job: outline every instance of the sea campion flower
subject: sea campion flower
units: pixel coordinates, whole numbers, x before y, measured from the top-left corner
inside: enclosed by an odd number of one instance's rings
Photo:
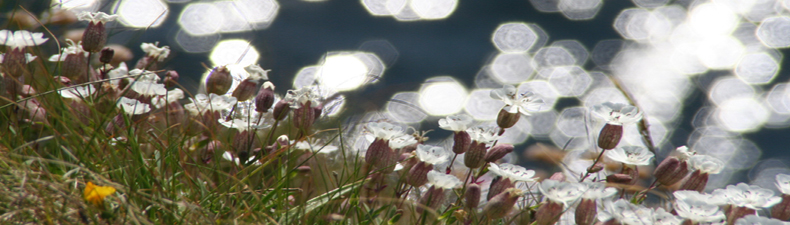
[[[466,131],[473,122],[474,122],[472,117],[464,114],[457,115],[452,115],[442,119],[438,121],[440,128],[454,132],[454,143],[452,151],[456,154],[460,154],[465,153],[468,149],[471,143],[471,139],[469,135]]]
[[[9,51],[2,55],[0,55],[1,60],[0,61],[3,66],[2,71],[7,75],[14,77],[21,77],[25,72],[27,63],[34,61],[36,57],[30,54],[27,54],[25,48],[27,47],[41,45],[49,39],[43,37],[43,33],[34,33],[24,30],[13,31],[5,30],[0,30],[0,44],[8,46]]]
[[[656,168],[653,173],[653,174],[660,183],[664,185],[672,185],[678,182],[684,178],[688,173],[689,169],[687,161],[689,157],[695,153],[690,152],[686,146],[681,146],[675,150],[680,154],[677,156],[670,156],[664,159]]]
[[[772,218],[776,218],[782,220],[786,220],[784,221],[790,220],[790,175],[784,174],[776,174],[776,185],[778,189],[782,194],[781,197],[782,201],[776,205],[771,209],[771,214]]]
[[[399,126],[384,122],[375,122],[367,124],[366,129],[375,136],[375,140],[370,145],[367,150],[365,157],[365,162],[375,168],[380,169],[385,173],[391,173],[394,169],[398,156],[389,143],[393,138],[402,136],[404,133],[403,128]]]
[[[592,114],[598,116],[606,121],[606,125],[601,130],[598,140],[598,146],[603,149],[612,149],[616,147],[622,137],[623,130],[622,126],[625,124],[633,123],[642,119],[642,113],[636,107],[621,103],[606,102],[602,104],[593,106],[592,110]]]
[[[724,162],[714,157],[706,155],[694,155],[689,158],[689,163],[691,167],[696,170],[680,185],[680,190],[695,190],[701,192],[705,189],[708,180],[709,174],[717,174],[722,170],[724,166]]]
[[[90,52],[97,52],[101,51],[105,44],[107,40],[107,35],[105,25],[107,22],[114,21],[119,15],[109,15],[105,13],[101,12],[94,13],[90,12],[83,12],[78,15],[78,19],[82,21],[89,21],[88,27],[84,31],[82,40],[83,42],[83,50]]]
[[[275,98],[274,92],[275,86],[271,82],[267,81],[261,86],[254,100],[256,108],[256,111],[263,113],[263,112],[267,112],[273,106]]]
[[[140,47],[146,54],[144,57],[140,58],[134,68],[140,69],[153,70],[158,70],[158,62],[161,62],[169,56],[170,52],[169,46],[158,47],[158,42],[153,43],[142,43]]]
[[[226,151],[222,154],[223,159],[230,161],[236,164],[237,165],[241,165],[241,162],[240,157],[238,157],[234,155],[228,151]],[[257,157],[253,156],[248,158],[245,162],[244,165],[251,165],[249,164],[256,165],[261,165],[260,161],[257,160]]]
[[[654,154],[643,147],[637,146],[624,146],[616,149],[605,152],[605,155],[609,158],[615,161],[630,165],[649,165]]]
[[[237,87],[232,91],[232,96],[236,97],[240,101],[245,101],[251,99],[255,94],[255,90],[260,80],[268,80],[267,72],[271,70],[264,70],[258,65],[250,65],[244,68],[246,74],[247,74],[245,79],[241,81]]]
[[[516,201],[520,198],[523,193],[520,189],[514,188],[508,188],[492,198],[489,201],[484,207],[482,212],[487,218],[492,219],[498,219],[508,215],[515,205]]]
[[[194,115],[199,115],[207,111],[215,111],[230,110],[231,107],[237,103],[236,98],[232,97],[217,95],[212,93],[207,96],[204,94],[198,94],[193,98],[189,98],[192,102],[185,105],[184,104],[184,108]]]
[[[492,180],[487,197],[488,200],[491,200],[492,198],[506,190],[506,189],[515,187],[514,183],[519,181],[528,182],[534,181],[535,171],[526,169],[520,166],[506,163],[499,164],[499,165],[491,163],[488,168],[490,172],[497,175],[503,177],[500,179],[496,179]]]
[[[748,215],[744,217],[739,219],[735,222],[735,225],[787,225],[788,223],[778,219],[774,218],[769,218],[763,217],[756,215]]]
[[[138,115],[147,113],[151,111],[149,104],[143,103],[135,99],[125,98],[127,97],[121,97],[118,101],[117,106],[123,110],[127,115]]]
[[[137,81],[132,84],[131,89],[144,97],[150,97],[166,95],[168,91],[167,90],[164,86],[164,84],[152,82],[144,81]]]
[[[161,108],[168,104],[176,102],[186,97],[185,96],[184,91],[178,88],[175,88],[175,89],[168,91],[167,91],[165,95],[158,95],[151,99],[151,104],[156,108]]]
[[[598,214],[597,218],[605,224],[630,224],[628,225],[637,224],[654,224],[654,212],[652,209],[639,205],[635,205],[629,202],[625,199],[619,199],[616,201],[603,201],[603,210]],[[613,219],[615,223],[611,223]]]
[[[291,103],[291,108],[294,110],[293,117],[295,127],[306,130],[310,128],[317,118],[321,115],[322,107],[319,101],[321,97],[318,93],[316,87],[311,86],[307,86],[294,90],[289,90],[285,98]]]
[[[61,74],[73,80],[80,80],[80,78],[85,78],[88,76],[88,70],[87,66],[88,60],[88,52],[84,51],[81,45],[82,42],[74,43],[71,39],[66,39],[67,47],[62,49],[61,54],[52,55],[49,59],[49,61],[54,62],[62,62]],[[83,82],[87,82],[90,80],[86,79]]]
[[[718,189],[713,192],[714,195],[719,195],[723,196],[728,200],[728,204],[732,206],[728,213],[727,218],[729,224],[733,223],[738,219],[750,214],[755,214],[756,210],[771,207],[779,203],[783,198],[775,196],[772,190],[762,188],[755,185],[749,185],[744,183],[740,183],[736,185],[729,185],[724,189]]]
[[[594,223],[597,213],[597,206],[596,201],[599,199],[608,198],[617,193],[617,189],[612,187],[606,187],[606,183],[596,182],[588,182],[583,184],[587,185],[587,190],[582,194],[581,199],[579,203],[576,208],[575,215],[575,220],[576,224],[585,225],[589,225]]]
[[[653,220],[652,224],[659,225],[681,225],[683,221],[680,217],[676,216],[671,213],[668,212],[662,208],[656,208],[653,213]]]
[[[255,129],[265,129],[271,127],[272,122],[271,114],[265,113],[259,113],[254,110],[252,102],[238,102],[235,111],[225,110],[221,111],[218,122],[225,127],[239,130],[240,132]]]
[[[456,177],[449,174],[444,174],[433,170],[428,172],[427,176],[428,182],[431,186],[423,195],[420,199],[420,203],[426,206],[427,208],[436,209],[444,202],[445,198],[445,190],[458,188],[462,186],[463,182]],[[423,208],[417,208],[418,213],[422,213]]]
[[[116,188],[109,186],[97,186],[91,182],[87,182],[86,186],[83,193],[83,198],[94,205],[99,207],[103,206],[104,201],[105,197],[111,195],[116,192]]]
[[[498,114],[497,123],[502,129],[512,127],[519,119],[521,114],[527,116],[531,115],[530,112],[538,111],[543,104],[543,100],[539,98],[531,92],[527,92],[520,94],[517,93],[517,89],[511,85],[507,85],[502,88],[493,90],[490,92],[490,96],[495,99],[503,101],[505,105]]]
[[[59,94],[64,98],[81,101],[83,99],[90,97],[97,90],[91,85],[82,85],[80,86],[75,86],[65,89],[58,91]]]
[[[696,195],[690,193],[694,191],[677,191],[673,194],[676,196],[674,207],[679,216],[691,221],[693,223],[697,223],[718,222],[725,218],[725,216],[718,205],[714,204],[710,204],[710,202],[706,200],[707,197],[696,196]]]
[[[570,205],[584,194],[587,189],[586,185],[579,183],[572,183],[556,181],[557,180],[546,179],[538,186],[541,193],[546,197],[546,201],[538,208],[536,215],[536,220],[537,224],[554,224],[559,220],[563,213],[564,208]]]
[[[416,187],[420,187],[428,182],[427,177],[428,172],[433,171],[434,165],[443,163],[447,161],[450,155],[444,148],[435,146],[425,145],[419,144],[415,152],[416,156],[421,161],[410,168],[406,183]]]
[[[470,146],[465,155],[464,160],[465,165],[470,168],[479,168],[485,164],[485,157],[488,147],[486,146],[501,137],[497,134],[499,128],[495,127],[476,127],[466,130],[472,140]]]

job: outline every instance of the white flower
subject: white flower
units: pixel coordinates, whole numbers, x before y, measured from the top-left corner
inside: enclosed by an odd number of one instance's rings
[[[321,144],[321,141],[318,139],[313,139],[313,141],[312,142],[305,140],[298,142],[295,143],[294,146],[295,149],[306,150],[313,151],[311,152],[325,154],[330,154],[340,149],[336,146],[326,144]]]
[[[288,90],[285,99],[291,102],[291,108],[296,109],[300,108],[310,102],[313,107],[320,105],[318,101],[320,99],[320,95],[317,91],[315,87],[310,86],[306,86],[295,90]]]
[[[675,209],[679,216],[697,223],[706,222],[714,222],[719,221],[725,218],[725,216],[718,205],[709,204],[708,202],[699,200],[694,198],[677,198],[675,202]]]
[[[476,127],[468,129],[467,132],[470,136],[471,140],[480,143],[490,143],[496,140],[500,137],[498,134],[500,128],[492,126],[493,127]]]
[[[642,117],[642,112],[637,109],[636,107],[622,103],[605,102],[599,105],[593,106],[592,113],[597,116],[607,121],[607,123],[615,125],[622,125],[627,123],[631,123],[639,121]]]
[[[81,13],[77,15],[79,20],[82,21],[87,21],[92,22],[95,24],[102,23],[106,24],[108,22],[113,21],[119,16],[117,15],[109,15],[103,12],[92,13],[87,11]]]
[[[728,201],[726,197],[719,193],[715,194],[710,194],[700,193],[696,191],[684,190],[679,190],[672,193],[676,199],[682,200],[693,201],[700,201],[711,205],[715,205],[719,206],[728,204]]]
[[[143,96],[158,96],[167,94],[167,90],[164,86],[164,84],[157,83],[144,81],[137,81],[132,84],[131,89]]]
[[[772,190],[759,187],[755,185],[749,185],[744,183],[740,183],[736,185],[729,185],[724,189],[718,189],[714,191],[714,195],[720,194],[724,196],[729,200],[729,204],[736,206],[749,208],[757,210],[764,208],[768,208],[780,202],[783,198],[775,196]]]
[[[735,222],[735,225],[785,225],[790,224],[790,222],[785,222],[780,220],[763,217],[762,217],[755,215],[748,215],[739,219]]]
[[[610,197],[617,193],[617,189],[613,187],[606,187],[606,183],[598,182],[586,182],[582,184],[587,185],[587,190],[583,193],[582,198],[585,199],[602,199]]]
[[[447,130],[458,132],[460,131],[464,131],[473,123],[473,119],[470,115],[460,114],[458,115],[450,115],[445,118],[438,121],[440,128]]]
[[[162,61],[169,56],[170,52],[169,46],[157,47],[158,43],[142,43],[141,45],[141,49],[145,52],[147,56],[152,57],[157,59],[157,61]]]
[[[234,156],[234,155],[227,151],[225,151],[222,156],[224,159],[232,162],[236,164],[236,165],[240,165],[240,161],[238,157]],[[255,156],[251,156],[247,161],[245,164],[249,164],[251,163],[254,165],[261,165],[261,164],[257,159]]]
[[[125,62],[121,62],[117,68],[110,70],[107,74],[109,78],[111,83],[115,85],[118,85],[121,79],[121,77],[129,75],[129,71],[127,66]]]
[[[692,168],[702,171],[700,173],[714,174],[718,174],[722,170],[724,166],[724,162],[714,157],[706,155],[695,155],[689,158],[689,163]]]
[[[180,89],[179,88],[175,88],[174,90],[167,91],[167,94],[154,97],[151,100],[152,105],[157,108],[161,108],[165,106],[170,103],[175,102],[179,100],[184,98],[185,96],[184,92]]]
[[[224,117],[218,119],[218,122],[222,125],[228,128],[235,129],[239,130],[240,132],[252,129],[264,129],[270,127],[270,125],[262,123],[255,123],[257,117],[250,120],[244,119],[240,119],[236,118],[229,120],[227,120],[226,121]]]
[[[83,86],[74,86],[58,91],[59,94],[64,98],[72,99],[77,100],[81,100],[90,96],[94,93],[95,93],[96,89],[91,85],[85,85]]]
[[[529,116],[531,112],[538,111],[542,105],[543,105],[544,101],[531,92],[526,92],[519,95],[515,87],[511,85],[507,85],[502,88],[493,90],[490,93],[491,98],[503,101],[506,105],[502,108],[512,114],[519,113]]]
[[[33,33],[26,30],[8,31],[10,30],[0,30],[0,44],[10,47],[12,49],[19,49],[24,48],[30,46],[34,46],[41,45],[49,39],[43,37],[43,33]]]
[[[668,212],[667,212],[662,208],[656,208],[653,214],[654,218],[652,224],[657,225],[680,225],[683,221],[682,219]]]
[[[127,73],[132,76],[134,76],[137,81],[153,82],[157,82],[161,80],[160,79],[159,76],[155,73],[151,71],[136,69],[131,70]]]
[[[373,134],[377,139],[389,140],[394,137],[403,135],[404,133],[403,127],[389,123],[385,122],[371,122],[366,125],[367,130]]]
[[[542,194],[550,200],[555,202],[562,203],[567,206],[580,197],[587,190],[586,185],[579,183],[572,183],[556,181],[557,180],[545,179],[538,187]]]
[[[435,187],[446,189],[452,189],[460,187],[463,185],[463,182],[455,176],[448,174],[446,174],[432,170],[428,172],[427,176],[428,182]]]
[[[528,170],[523,167],[516,165],[504,163],[498,165],[493,163],[489,164],[489,171],[493,173],[513,181],[522,181],[529,182],[534,180],[535,171],[531,170]]]
[[[653,210],[640,205],[635,205],[624,199],[619,199],[615,202],[613,202],[608,200],[603,202],[603,210],[598,213],[597,219],[604,222],[614,219],[622,224],[633,225],[643,225],[653,224],[654,214]]]
[[[450,156],[450,153],[441,147],[427,145],[419,144],[416,150],[416,154],[420,161],[433,165],[434,165],[446,162]]]
[[[777,181],[776,185],[780,192],[782,192],[784,194],[790,195],[790,175],[784,174],[777,174],[776,177],[776,181]]]
[[[679,153],[678,158],[678,159],[683,160],[687,160],[691,157],[697,154],[696,151],[694,151],[690,150],[687,146],[681,146],[675,149]]]
[[[229,110],[237,101],[235,97],[222,96],[211,93],[208,97],[204,94],[198,94],[193,98],[189,99],[193,102],[188,104],[184,105],[184,108],[194,115],[197,115],[207,111],[216,111]]]
[[[249,65],[245,67],[244,68],[249,75],[250,76],[246,79],[251,79],[255,81],[260,80],[268,80],[268,72],[271,70],[265,70],[261,68],[258,64],[253,64],[255,65]]]
[[[389,140],[389,144],[390,148],[395,149],[400,149],[407,146],[412,145],[417,143],[417,141],[412,135],[406,134],[400,134],[400,135],[393,137]]]
[[[265,129],[270,127],[273,122],[273,119],[270,113],[261,114],[255,110],[252,102],[241,102],[236,104],[236,108],[234,111],[230,111],[232,105],[228,105],[226,109],[219,110],[221,115],[218,120],[220,124],[226,127],[243,131],[253,129]],[[230,114],[230,120],[226,120]]]
[[[117,106],[123,110],[126,114],[131,115],[137,115],[147,113],[151,110],[149,105],[145,103],[142,103],[135,99],[125,98],[127,97],[122,97],[117,101]]]
[[[626,164],[633,165],[649,165],[654,154],[643,147],[637,146],[625,146],[606,151],[604,154],[612,160]]]
[[[62,50],[61,54],[57,54],[53,55],[48,59],[50,62],[54,62],[65,61],[67,56],[70,55],[76,55],[81,53],[86,57],[87,57],[89,53],[84,51],[81,45],[81,41],[75,44],[71,39],[66,39],[67,45],[67,47],[62,49]]]

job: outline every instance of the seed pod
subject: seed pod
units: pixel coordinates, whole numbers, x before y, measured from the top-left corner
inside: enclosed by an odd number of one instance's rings
[[[486,148],[485,143],[478,143],[477,141],[473,141],[470,146],[469,150],[465,153],[464,162],[466,166],[473,169],[481,167],[485,163],[484,158],[485,160]]]
[[[503,108],[499,111],[497,119],[497,124],[500,128],[504,129],[512,127],[517,123],[520,118],[521,113],[510,113]]]
[[[497,195],[505,191],[506,189],[515,187],[513,182],[508,178],[507,178],[498,177],[493,179],[490,185],[488,194],[487,195],[487,200],[491,201],[490,200]]]
[[[468,185],[467,184],[467,189],[464,195],[465,201],[465,208],[473,210],[477,208],[479,205],[481,194],[481,189],[479,185],[477,184],[472,183]]]
[[[501,218],[505,216],[513,209],[515,204],[517,200],[521,195],[521,191],[514,188],[510,188],[492,198],[486,205],[483,210],[483,215],[490,219],[497,219]]]
[[[703,173],[699,170],[696,170],[682,183],[679,189],[680,190],[694,190],[700,192],[704,191],[708,181],[709,175],[708,173]]]
[[[270,82],[267,81],[262,85],[257,94],[255,98],[255,107],[257,112],[266,112],[272,107],[275,98],[274,93],[274,85]]]
[[[257,83],[253,81],[250,79],[245,79],[240,83],[232,93],[232,96],[237,98],[238,102],[246,101],[250,99],[255,95],[255,91]]]
[[[219,95],[223,95],[227,93],[231,86],[233,81],[232,77],[230,75],[230,71],[224,66],[220,66],[213,69],[208,76],[206,83],[206,89],[207,93],[213,93]]]
[[[790,195],[784,194],[780,197],[782,197],[782,201],[776,205],[774,205],[771,209],[771,217],[775,219],[780,219],[778,220],[786,221],[790,220]]]
[[[82,41],[82,46],[85,51],[92,52],[97,52],[101,51],[105,44],[107,40],[106,28],[103,22],[96,23],[92,20],[88,25],[83,34]]]
[[[592,225],[596,218],[597,212],[596,199],[586,199],[582,198],[577,207],[575,213],[575,222],[579,225]]]
[[[452,149],[455,154],[462,154],[466,152],[469,148],[471,144],[471,138],[469,134],[465,131],[459,131],[454,133],[454,144]]]
[[[420,204],[421,204],[428,208],[432,209],[436,209],[443,203],[445,198],[444,189],[435,187],[436,186],[431,186],[428,191],[424,194],[420,200]],[[424,208],[420,207],[416,209],[418,213],[422,213],[424,210]]]
[[[433,170],[434,166],[430,164],[423,162],[419,162],[410,168],[408,176],[406,183],[415,187],[419,187],[424,185],[428,182],[427,175],[429,171]]]
[[[27,72],[27,60],[24,48],[14,48],[9,51],[5,53],[2,62],[2,70],[6,75],[10,75],[12,77],[17,78],[23,75]]]
[[[654,171],[654,175],[658,181],[662,184],[667,186],[675,184],[681,180],[687,175],[688,171],[688,166],[687,162],[679,160],[677,157],[671,156],[662,161]]]
[[[272,114],[274,119],[276,120],[280,120],[284,119],[286,115],[290,112],[291,109],[288,101],[283,100],[279,100],[275,105]]]
[[[547,201],[537,209],[536,218],[535,224],[540,225],[550,225],[554,224],[559,220],[563,213],[563,205],[552,201]]]
[[[601,130],[599,135],[598,142],[598,146],[603,149],[614,149],[619,143],[622,137],[623,129],[622,125],[615,125],[607,123]]]

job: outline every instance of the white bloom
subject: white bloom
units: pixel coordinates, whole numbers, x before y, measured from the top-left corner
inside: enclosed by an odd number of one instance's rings
[[[614,219],[622,224],[633,225],[646,225],[653,224],[654,214],[653,210],[640,205],[635,205],[624,199],[619,199],[615,202],[613,202],[608,200],[603,202],[603,210],[598,213],[597,219],[604,222]]]
[[[593,106],[592,113],[597,116],[607,121],[607,123],[615,125],[622,125],[627,123],[631,123],[639,121],[642,117],[642,112],[640,111],[636,107],[622,103],[605,102],[605,103],[598,105]]]
[[[608,198],[612,196],[617,193],[617,189],[613,187],[606,187],[606,183],[598,182],[586,182],[582,184],[587,185],[587,190],[583,193],[582,198],[587,199],[601,199]]]
[[[137,115],[147,113],[151,110],[149,105],[145,103],[142,103],[135,99],[125,98],[127,97],[122,97],[117,101],[117,106],[123,110],[126,114],[131,115]]]
[[[786,225],[790,224],[790,222],[785,222],[780,220],[763,217],[762,217],[755,215],[748,215],[744,217],[739,219],[735,222],[735,225]]]
[[[169,91],[168,90],[166,95],[163,95],[157,96],[151,99],[151,102],[153,106],[157,108],[161,108],[165,106],[170,103],[175,102],[179,100],[184,98],[185,96],[184,92],[180,89],[179,88],[175,88],[175,89]]]
[[[193,98],[189,99],[193,102],[188,104],[184,105],[184,108],[189,111],[194,115],[197,115],[207,111],[216,111],[229,110],[237,101],[235,97],[231,97],[218,95],[211,93],[208,97],[204,94],[198,94]]]
[[[689,162],[690,166],[695,169],[699,170],[703,173],[714,174],[718,174],[722,170],[724,166],[724,162],[714,157],[706,155],[695,155],[689,158]]]
[[[455,176],[448,174],[446,174],[432,170],[428,172],[427,176],[428,182],[435,187],[446,189],[452,189],[460,187],[463,185],[463,182]]]
[[[164,84],[157,83],[144,81],[137,81],[132,84],[131,89],[143,96],[159,96],[167,94],[167,90],[164,86]]]
[[[117,68],[110,70],[107,74],[109,78],[111,83],[115,85],[118,85],[121,79],[121,77],[126,76],[130,73],[129,72],[127,65],[124,63],[126,62],[121,62]]]
[[[679,216],[697,223],[706,222],[714,222],[719,221],[725,218],[725,216],[718,205],[709,204],[708,202],[699,200],[694,198],[677,198],[675,202],[675,209]]]
[[[240,161],[238,157],[235,156],[231,153],[227,151],[225,151],[222,156],[224,159],[232,162],[236,164],[236,165],[240,165]],[[245,164],[249,164],[251,163],[254,165],[261,165],[261,164],[257,159],[255,156],[251,156],[247,161]]]
[[[326,144],[321,144],[321,141],[318,139],[313,139],[313,141],[312,142],[305,140],[298,142],[297,141],[294,145],[294,149],[307,150],[311,151],[315,153],[330,154],[340,149],[336,146]]]
[[[142,43],[141,45],[141,49],[145,52],[147,56],[155,58],[159,61],[162,61],[169,56],[170,52],[169,46],[157,47],[158,43]]]
[[[407,146],[412,145],[417,143],[417,141],[412,135],[406,134],[400,134],[400,135],[393,137],[389,140],[389,147],[393,149],[400,149]]]
[[[535,171],[531,170],[528,170],[523,167],[516,165],[504,163],[498,165],[493,163],[489,164],[489,171],[493,173],[503,177],[503,178],[507,178],[513,181],[522,181],[529,182],[534,180]]]
[[[490,143],[496,140],[500,137],[498,134],[500,128],[492,126],[493,127],[476,127],[468,129],[467,132],[470,136],[471,140],[480,143]]]
[[[672,193],[676,199],[682,200],[693,201],[700,201],[711,205],[715,205],[719,206],[728,204],[727,198],[721,194],[717,193],[718,194],[710,194],[700,193],[696,191],[684,190],[679,190]]]
[[[268,80],[268,72],[271,70],[265,70],[261,68],[258,64],[253,64],[255,65],[249,65],[245,67],[244,68],[249,75],[248,79],[251,79],[257,82],[257,80]]]
[[[542,181],[538,187],[542,194],[550,200],[556,202],[565,204],[566,206],[572,204],[572,202],[579,198],[587,190],[586,185],[579,183],[572,183],[556,181],[556,180],[547,179]]]
[[[714,191],[714,195],[720,194],[724,196],[729,200],[729,204],[736,206],[749,208],[757,210],[764,208],[768,208],[780,202],[783,198],[775,196],[772,190],[759,187],[755,185],[749,185],[744,183],[740,183],[736,185],[729,185],[724,189],[718,189]]]
[[[790,175],[784,174],[777,174],[776,177],[776,181],[777,181],[776,185],[779,190],[784,194],[786,194],[790,195]]]
[[[288,90],[285,99],[291,102],[291,108],[296,109],[300,108],[308,102],[310,102],[313,107],[320,105],[318,101],[320,99],[320,95],[315,87],[310,86],[306,86],[295,90]]]
[[[544,101],[531,92],[526,92],[519,95],[515,87],[511,85],[507,85],[502,88],[493,90],[490,93],[491,98],[503,101],[506,105],[502,108],[512,114],[516,113],[520,113],[529,116],[531,112],[538,111],[542,105],[543,105]]]
[[[160,80],[159,76],[155,73],[147,70],[134,69],[128,72],[128,74],[132,76],[134,76],[137,81],[154,82],[159,82]]]
[[[220,110],[220,117],[218,120],[220,124],[226,127],[243,131],[253,129],[265,129],[270,127],[273,122],[273,119],[270,113],[261,114],[255,110],[252,102],[241,102],[236,104],[236,108],[234,111],[230,111],[232,105],[227,106],[228,108]],[[231,120],[225,120],[230,116]]]
[[[30,46],[36,46],[42,44],[48,40],[48,38],[44,38],[43,33],[33,33],[26,30],[8,31],[10,30],[0,30],[0,44],[7,46],[11,49],[17,49],[24,48]]]
[[[445,118],[438,121],[439,126],[443,129],[457,132],[460,131],[464,131],[473,123],[473,119],[470,115],[460,114],[458,115],[450,115]]]
[[[373,134],[377,139],[389,140],[394,137],[403,135],[404,133],[403,127],[389,123],[385,122],[371,122],[366,125],[367,130]]]
[[[73,86],[63,90],[58,91],[59,94],[64,98],[72,99],[77,100],[81,100],[90,96],[94,93],[95,93],[96,89],[91,85],[86,85],[82,86]]]
[[[71,39],[66,39],[67,45],[67,47],[62,49],[62,50],[61,54],[56,54],[51,56],[49,59],[50,62],[54,62],[65,61],[66,57],[69,55],[76,55],[81,53],[86,57],[87,57],[89,53],[84,51],[81,45],[81,41],[75,44]]]
[[[119,16],[117,15],[109,15],[103,12],[99,12],[95,13],[85,11],[77,15],[79,20],[82,21],[87,21],[92,22],[95,24],[102,23],[106,24],[108,22],[113,21]]]
[[[683,221],[682,219],[668,212],[667,212],[662,208],[656,208],[653,214],[654,218],[653,223],[651,224],[660,225],[680,225]]]
[[[649,165],[654,154],[643,147],[637,146],[625,146],[606,151],[604,154],[611,159],[615,161],[631,165]]]
[[[687,146],[681,146],[675,149],[679,153],[678,158],[681,160],[687,160],[691,157],[697,154],[696,151],[694,151],[690,150]]]
[[[416,150],[416,154],[420,161],[433,165],[434,165],[446,162],[450,156],[450,153],[441,147],[427,145],[419,144]]]

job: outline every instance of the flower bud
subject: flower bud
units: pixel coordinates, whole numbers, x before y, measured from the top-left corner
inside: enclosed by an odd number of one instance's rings
[[[465,208],[473,210],[477,208],[479,204],[481,195],[481,189],[479,185],[474,183],[470,183],[472,184],[467,185],[467,189],[464,195],[465,201]]]
[[[590,173],[595,173],[599,172],[605,168],[604,164],[599,162],[597,163],[596,163],[587,169],[587,172]]]
[[[282,135],[278,137],[276,141],[281,146],[279,147],[283,147],[289,145],[289,139],[287,135]]]
[[[565,181],[566,177],[565,177],[564,173],[560,172],[557,172],[551,175],[548,179],[552,180],[561,181]]]
[[[2,63],[2,71],[7,75],[17,78],[23,75],[27,72],[27,59],[24,48],[12,48],[11,50],[5,53],[1,65]]]
[[[394,169],[394,163],[396,163],[398,156],[389,146],[389,141],[387,140],[377,138],[369,147],[366,153],[365,158],[365,162],[371,166],[375,169],[383,169],[382,173],[391,173]]]
[[[62,68],[61,71],[63,76],[65,76],[78,83],[84,83],[90,81],[88,71],[88,60],[86,56],[82,53],[76,54],[70,54],[66,55],[65,59],[62,64]]]
[[[57,82],[66,87],[71,86],[73,84],[71,80],[71,79],[68,78],[64,76],[56,76],[52,78]]]
[[[423,162],[418,162],[410,169],[407,180],[407,184],[411,185],[415,187],[419,187],[426,184],[428,182],[427,175],[429,171],[433,170],[434,166],[430,164]]]
[[[694,190],[700,192],[704,191],[708,181],[709,175],[708,173],[703,173],[699,170],[696,170],[682,183],[679,189],[680,190]]]
[[[272,106],[274,102],[275,97],[274,96],[274,85],[270,82],[267,81],[262,85],[257,94],[255,98],[255,107],[257,112],[267,112]]]
[[[230,71],[224,66],[220,66],[213,69],[208,76],[206,83],[206,87],[207,93],[213,93],[218,95],[222,95],[226,94],[232,85],[233,81],[232,76],[231,78]]]
[[[603,149],[614,149],[619,143],[622,137],[623,129],[622,125],[615,125],[607,123],[601,130],[599,135],[598,142],[598,146]]]
[[[687,162],[679,160],[677,157],[671,156],[662,161],[654,171],[654,175],[658,181],[662,184],[667,186],[675,184],[681,180],[687,175],[688,171],[688,166]]]
[[[482,213],[489,219],[497,219],[501,218],[505,216],[513,209],[515,204],[517,200],[521,195],[521,191],[514,188],[510,188],[492,198],[485,206]]]
[[[240,83],[232,93],[232,96],[237,98],[238,102],[246,101],[250,99],[254,96],[257,83],[253,81],[250,79],[245,79]]]
[[[513,151],[514,150],[514,146],[510,144],[497,144],[489,149],[485,155],[485,161],[488,162],[494,162],[502,158]]]
[[[552,201],[548,201],[541,205],[538,209],[535,216],[536,220],[534,224],[539,225],[550,225],[554,224],[559,220],[563,213],[563,206],[561,203],[557,203]]]
[[[304,165],[306,166],[300,166],[296,168],[297,173],[301,175],[306,176],[310,174],[311,172],[311,168],[312,167]]]
[[[279,100],[275,105],[272,114],[274,119],[279,121],[280,120],[284,119],[286,115],[290,112],[290,109],[289,102],[284,100]]]
[[[634,180],[630,175],[626,174],[611,174],[606,177],[606,182],[610,183],[625,184],[629,184]]]
[[[82,44],[83,50],[90,52],[97,52],[101,51],[105,44],[107,40],[107,35],[105,26],[103,22],[97,22],[91,21],[88,25],[83,34],[82,40]]]
[[[469,148],[471,144],[471,138],[469,134],[465,131],[459,131],[454,133],[454,144],[452,149],[455,154],[462,154],[466,152]]]
[[[111,48],[107,47],[106,47],[101,50],[100,58],[99,56],[99,61],[104,64],[108,64],[111,63],[114,56],[115,50]]]
[[[517,123],[520,118],[521,113],[510,113],[503,108],[499,111],[497,119],[497,124],[500,128],[504,129],[512,127]]]
[[[167,118],[170,124],[177,124],[182,123],[186,120],[185,111],[182,105],[175,101],[170,103],[166,106]]]
[[[242,164],[245,164],[249,159],[252,154],[251,153],[252,145],[253,147],[254,133],[245,130],[240,133],[236,134],[233,141],[232,146],[234,149],[237,156]]]
[[[178,85],[179,75],[176,71],[172,70],[168,70],[165,75],[164,82],[166,88],[172,88]]]
[[[490,200],[497,195],[505,191],[506,189],[515,187],[513,183],[509,178],[497,177],[492,180],[492,181],[490,185],[488,194],[487,195],[487,200],[491,201]]]
[[[583,197],[577,206],[575,213],[575,220],[576,224],[581,225],[592,225],[596,218],[597,212],[596,199],[584,199]]]
[[[785,194],[781,195],[782,201],[771,208],[771,217],[775,219],[780,219],[778,220],[786,221],[790,220],[790,195]]]
[[[445,198],[444,189],[435,187],[436,186],[431,186],[427,192],[422,196],[420,200],[420,204],[425,206],[426,207],[431,209],[435,209],[439,207],[444,202]],[[420,207],[416,209],[418,213],[422,213],[424,210],[424,208]]]
[[[478,143],[477,141],[473,141],[470,146],[469,150],[466,153],[464,157],[464,162],[466,166],[473,169],[481,167],[485,163],[484,158],[485,160],[486,148],[485,143]]]
[[[315,111],[311,106],[311,101],[308,101],[300,107],[294,110],[294,115],[293,119],[295,127],[301,129],[308,130],[316,120]]]

